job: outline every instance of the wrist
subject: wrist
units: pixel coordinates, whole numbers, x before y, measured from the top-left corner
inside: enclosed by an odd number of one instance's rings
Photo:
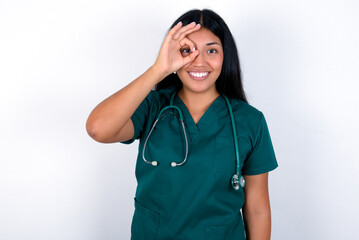
[[[153,74],[159,78],[160,78],[160,82],[162,80],[170,74],[171,73],[167,71],[163,68],[155,64],[150,67],[150,68]]]

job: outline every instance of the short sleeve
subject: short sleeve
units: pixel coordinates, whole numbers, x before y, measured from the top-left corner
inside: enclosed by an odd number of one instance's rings
[[[274,170],[278,166],[276,158],[271,139],[268,128],[264,115],[261,112],[261,116],[259,122],[254,139],[253,147],[251,151],[248,155],[244,163],[242,171],[242,175],[255,175],[265,173]]]
[[[139,139],[141,135],[143,130],[150,111],[151,102],[152,96],[151,98],[152,92],[142,101],[142,102],[131,117],[134,127],[134,135],[132,139],[122,142],[120,142],[126,144],[130,144],[135,141],[133,140]]]

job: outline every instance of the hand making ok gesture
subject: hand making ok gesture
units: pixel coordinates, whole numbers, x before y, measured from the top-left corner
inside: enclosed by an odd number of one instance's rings
[[[168,33],[162,45],[158,56],[154,65],[163,72],[166,76],[176,71],[185,65],[193,61],[199,53],[199,51],[195,49],[194,43],[186,37],[189,34],[200,29],[201,25],[194,22],[182,27],[182,22],[180,22],[172,28]],[[182,55],[180,49],[186,46],[190,49],[191,53],[184,56]]]

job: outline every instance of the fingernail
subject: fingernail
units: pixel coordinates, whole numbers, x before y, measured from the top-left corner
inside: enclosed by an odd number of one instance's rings
[[[180,20],[177,24],[177,25],[181,23],[181,22]]]
[[[197,26],[201,24],[199,24],[199,23],[195,25]]]
[[[194,52],[196,50],[195,47],[193,47],[193,51],[191,52]]]
[[[194,20],[191,24],[195,23],[195,22]]]

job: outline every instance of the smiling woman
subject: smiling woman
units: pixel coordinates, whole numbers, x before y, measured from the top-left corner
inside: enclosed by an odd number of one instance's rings
[[[190,34],[186,37],[193,43],[195,49],[199,51],[197,57],[191,62],[185,65],[177,71],[178,76],[182,82],[183,88],[179,91],[179,95],[185,98],[184,93],[188,92],[199,93],[207,92],[215,97],[219,95],[215,85],[216,81],[221,73],[223,61],[223,50],[221,42],[219,38],[207,29],[201,27],[201,29]],[[183,57],[189,56],[188,55],[189,46],[185,46],[186,52],[181,51]]]
[[[137,187],[135,199],[135,210],[132,222],[131,239],[135,240],[144,239],[197,239],[266,239],[270,239],[271,221],[268,188],[268,172],[276,168],[277,164],[265,118],[261,112],[248,104],[243,90],[237,49],[232,36],[223,19],[211,10],[191,10],[177,19],[166,36],[154,65],[127,86],[105,100],[96,107],[89,116],[86,127],[90,136],[100,142],[116,142],[131,143],[136,139],[140,140],[136,169]]]

